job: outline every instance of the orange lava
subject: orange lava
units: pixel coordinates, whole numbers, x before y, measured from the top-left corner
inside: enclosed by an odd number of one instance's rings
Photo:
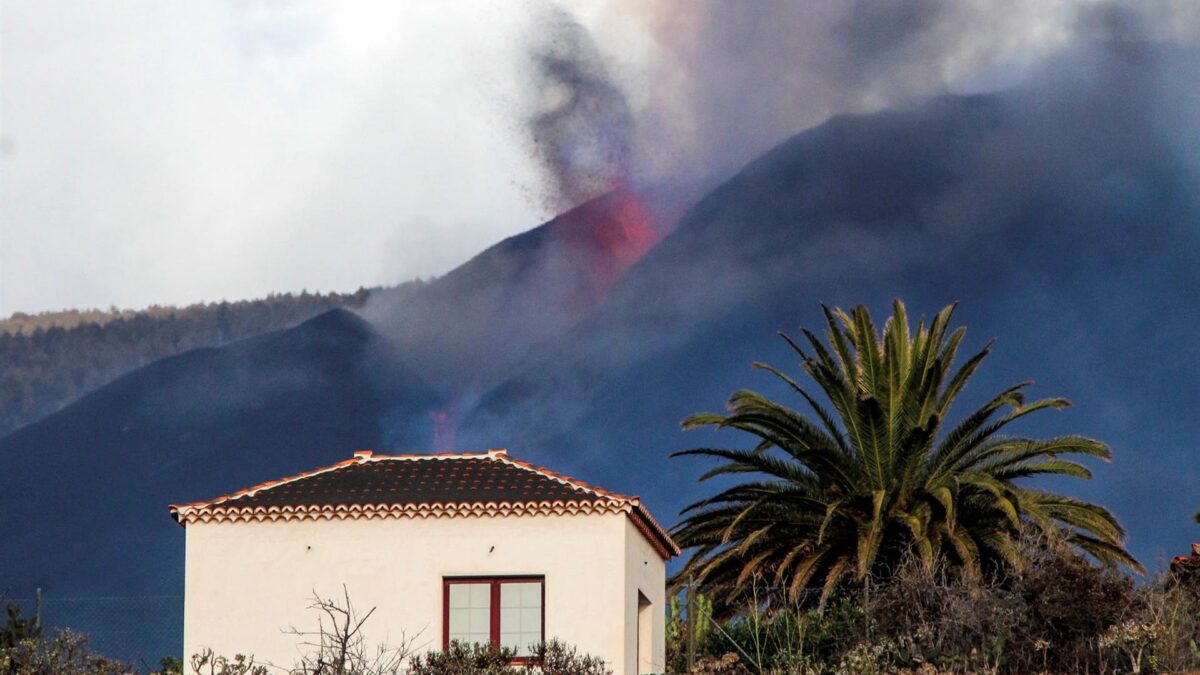
[[[590,308],[607,296],[610,289],[625,272],[663,238],[663,230],[658,227],[640,195],[629,187],[621,186],[608,194],[560,216],[554,227],[554,235],[559,242],[565,245],[572,266],[580,278],[580,288],[570,296],[569,303],[576,309]]]

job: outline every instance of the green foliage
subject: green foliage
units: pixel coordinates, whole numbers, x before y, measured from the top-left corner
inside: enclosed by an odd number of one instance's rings
[[[1022,569],[1026,563],[1017,544],[1022,532],[1032,530],[1049,539],[1061,539],[1103,561],[1139,567],[1123,546],[1125,533],[1112,515],[1101,506],[1019,484],[1020,479],[1046,475],[1091,478],[1090,470],[1069,455],[1110,460],[1109,447],[1079,435],[1039,440],[1003,435],[1012,424],[1033,413],[1070,405],[1058,398],[1026,402],[1027,382],[1011,386],[947,427],[953,403],[990,351],[987,346],[955,368],[954,362],[966,329],[950,330],[953,305],[911,330],[905,306],[898,301],[880,333],[862,305],[849,312],[826,308],[826,342],[805,329],[805,345],[783,336],[801,360],[802,371],[817,385],[831,409],[781,371],[763,364],[754,365],[775,375],[805,401],[807,414],[746,390],[733,393],[726,414],[696,414],[684,422],[685,429],[706,426],[736,429],[758,438],[750,449],[703,448],[676,453],[722,460],[700,478],[755,476],[689,507],[674,533],[680,544],[695,550],[676,582],[693,575],[721,606],[737,605],[753,578],[767,579],[797,602],[811,586],[819,587],[822,606],[843,585],[861,586],[871,578],[886,578],[905,556],[913,555],[928,569],[948,563],[971,575],[1001,576]]]
[[[1116,569],[1095,565],[1065,543],[1024,539],[1020,544],[1030,564],[1011,577],[993,578],[964,574],[960,565],[938,565],[931,569],[912,557],[884,582],[845,590],[833,598],[823,613],[796,605],[773,606],[749,603],[707,633],[695,673],[830,675],[840,673],[889,673],[933,675],[944,673],[1083,673],[1182,672],[1200,667],[1200,592],[1158,578],[1139,588]],[[671,672],[687,672],[680,660],[670,661]],[[678,646],[668,645],[668,654],[677,654]]]
[[[518,675],[522,673],[542,673],[546,675],[611,675],[611,671],[600,657],[578,654],[576,649],[556,640],[534,647],[534,659],[523,665],[514,665],[513,660],[516,654],[514,650],[483,645],[454,642],[446,651],[431,652],[423,656],[413,656],[411,663],[410,675]]]
[[[675,664],[680,668],[686,661],[686,647],[688,643],[688,631],[691,630],[697,644],[705,644],[713,624],[709,619],[713,614],[712,602],[703,593],[697,593],[694,601],[697,615],[689,622],[686,612],[686,599],[677,594],[670,596],[665,629],[668,653],[667,658],[669,664]],[[681,650],[679,654],[672,653],[672,648]]]
[[[11,649],[28,640],[35,640],[41,636],[42,630],[39,616],[31,619],[21,617],[21,609],[18,604],[10,602],[6,604],[6,623],[0,631],[0,649]]]
[[[839,597],[822,613],[792,605],[776,608],[765,608],[751,602],[736,616],[719,622],[707,615],[703,623],[702,638],[697,640],[697,666],[694,672],[731,673],[754,671],[788,673],[820,672],[819,665],[825,663],[837,663],[844,653],[867,636],[867,617],[862,607],[847,597]],[[683,632],[668,633],[667,655],[669,672],[686,672],[686,645],[681,642],[686,636]]]
[[[579,654],[576,648],[565,644],[556,639],[534,647],[534,658],[525,668],[526,672],[535,672],[547,675],[611,675],[612,671],[606,665],[602,658],[585,654]]]
[[[158,673],[161,675],[182,675],[183,671],[183,662],[180,658],[172,656],[165,656],[160,660]]]
[[[466,675],[506,675],[519,672],[510,665],[515,655],[515,650],[504,648],[497,648],[487,645],[462,643],[457,641],[450,644],[449,648],[443,651],[430,652],[424,656],[414,656],[411,665],[411,675],[450,675],[460,673]]]

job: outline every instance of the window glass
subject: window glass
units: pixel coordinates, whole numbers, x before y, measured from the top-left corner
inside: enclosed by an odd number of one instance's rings
[[[500,646],[516,649],[518,656],[529,656],[531,652],[530,647],[542,642],[542,582],[500,582]]]
[[[489,644],[491,635],[491,585],[488,581],[480,583],[453,583],[449,585],[449,604],[448,608],[449,642],[456,642]]]

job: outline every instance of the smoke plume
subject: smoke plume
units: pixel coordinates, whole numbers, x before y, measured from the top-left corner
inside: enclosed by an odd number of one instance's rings
[[[659,181],[716,169],[730,171],[788,137],[838,114],[871,112],[912,104],[937,93],[986,91],[1010,87],[1043,60],[1083,40],[1137,37],[1144,40],[1195,38],[1200,26],[1200,5],[1182,0],[1096,2],[1088,0],[898,0],[890,3],[871,0],[761,0],[746,3],[715,0],[612,0],[601,19],[588,23],[591,33],[560,8],[548,22],[550,39],[532,52],[539,67],[534,85],[555,102],[531,124],[534,143],[558,194],[575,204],[621,174]],[[651,46],[635,65],[638,82],[620,82],[608,75],[602,63],[625,53],[630,32],[640,34]]]
[[[631,157],[634,119],[624,93],[611,79],[605,64],[590,34],[569,13],[553,6],[539,23],[539,39],[532,49],[531,56],[534,74],[532,91],[535,101],[527,125],[534,154],[544,172],[547,183],[547,206],[559,210],[570,208],[625,184]]]

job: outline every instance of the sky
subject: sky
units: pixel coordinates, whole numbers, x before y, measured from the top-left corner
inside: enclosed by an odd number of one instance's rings
[[[0,0],[0,314],[232,300],[300,290],[343,291],[441,274],[506,236],[528,230],[617,178],[654,182],[690,173],[727,172],[786,138],[835,114],[910,104],[939,91],[987,90],[1012,84],[1032,63],[1091,31],[1140,23],[1152,37],[1194,36],[1200,26],[1200,4],[1187,0],[753,0],[521,0],[393,1],[239,0],[180,1]],[[577,103],[559,116],[563,100]]]
[[[301,289],[342,291],[442,273],[493,242],[538,224],[548,215],[536,168],[519,130],[528,5],[498,1],[397,3],[215,2],[3,0],[0,4],[0,315],[75,307],[133,307],[245,298]]]

